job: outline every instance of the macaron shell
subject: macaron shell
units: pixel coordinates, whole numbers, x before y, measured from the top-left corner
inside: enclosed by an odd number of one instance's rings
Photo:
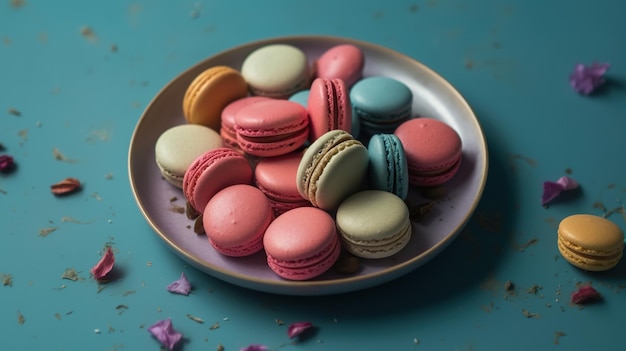
[[[345,248],[350,252],[360,257],[367,258],[381,258],[388,257],[397,253],[408,244],[411,234],[411,226],[408,207],[401,198],[387,191],[375,190],[366,190],[355,193],[343,201],[337,210],[336,217],[337,228],[343,240]]]
[[[224,145],[238,149],[239,147],[236,136],[235,123],[235,115],[243,107],[259,102],[268,100],[271,98],[258,96],[248,96],[229,103],[223,110],[221,114],[221,121],[220,134],[224,141]]]
[[[350,90],[350,99],[359,117],[362,121],[370,121],[378,123],[387,123],[395,121],[403,120],[410,117],[413,97],[410,89],[403,83],[392,78],[379,76],[374,76],[362,79],[355,83]]]
[[[361,78],[365,60],[364,54],[361,49],[354,45],[348,44],[341,44],[333,47],[324,52],[315,63],[315,72],[317,77],[326,78],[338,78],[343,80],[347,86],[352,86],[357,80]]]
[[[321,274],[330,268],[338,258],[340,249],[339,241],[333,218],[325,211],[311,207],[301,207],[286,212],[271,223],[267,229],[263,240],[269,266],[279,275],[287,279],[298,280],[310,279]]]
[[[559,237],[557,240],[557,246],[563,258],[571,264],[581,269],[588,271],[603,271],[608,270],[616,266],[619,262],[623,254],[623,251],[612,256],[595,256],[582,254],[581,251],[582,247],[573,245]]]
[[[295,150],[304,144],[307,139],[309,131],[309,120],[307,110],[298,103],[286,100],[277,100],[273,99],[252,104],[244,107],[235,114],[235,128],[237,132],[237,138],[240,148],[249,154],[266,157],[283,155]]]
[[[404,150],[400,141],[394,134],[375,134],[370,140],[368,144],[369,163],[368,174],[368,180],[372,188],[378,190],[382,190],[391,192],[403,199],[407,198],[409,185],[408,167]]]
[[[183,178],[187,169],[196,158],[205,152],[212,149],[218,148],[223,146],[223,141],[220,135],[214,130],[204,126],[186,124],[176,126],[168,129],[160,135],[155,144],[155,156],[156,162],[162,174],[166,180],[178,188],[182,188]]]
[[[219,191],[229,186],[237,184],[250,184],[252,180],[252,168],[249,162],[241,153],[229,148],[219,148],[209,151],[198,157],[190,166],[185,175],[183,182],[183,191],[187,200],[194,209],[202,214],[206,205],[211,198]]]
[[[337,79],[316,78],[312,83],[310,89],[307,107],[311,123],[309,140],[312,142],[328,131],[338,129],[350,132],[352,128],[352,106],[350,100],[349,93],[344,81]]]
[[[194,79],[188,88],[183,99],[183,113],[188,123],[203,125],[218,131],[221,123],[220,119],[222,110],[231,102],[237,99],[245,97],[248,92],[248,86],[242,75],[238,71],[226,66],[216,66],[208,69],[203,72]]]
[[[224,188],[214,195],[206,205],[203,215],[203,223],[206,234],[211,244],[221,253],[231,256],[245,256],[250,255],[261,250],[263,246],[263,234],[273,219],[273,213],[268,199],[260,190],[250,185],[239,184]]]
[[[455,175],[460,166],[462,150],[462,142],[458,133],[446,123],[432,118],[421,117],[412,119],[401,124],[394,133],[401,141],[406,155],[410,178],[410,183],[417,186],[431,186],[443,184]]]
[[[310,80],[310,70],[307,58],[303,51],[296,47],[290,45],[280,44],[273,44],[256,49],[245,58],[241,68],[241,72],[243,76],[248,83],[253,94],[278,98],[286,98],[300,90],[308,88]]]

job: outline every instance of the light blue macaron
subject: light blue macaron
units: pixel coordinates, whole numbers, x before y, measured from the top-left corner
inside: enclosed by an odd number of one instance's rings
[[[350,97],[353,109],[361,123],[362,131],[369,134],[382,133],[392,133],[398,125],[411,117],[413,96],[411,91],[407,85],[393,78],[380,76],[372,76],[360,80],[354,84],[350,91]]]
[[[301,105],[306,108],[308,107],[308,98],[311,90],[307,89],[306,90],[302,90],[292,95],[288,98],[288,100],[299,103]]]
[[[368,177],[368,183],[373,189],[387,191],[393,193],[402,199],[406,199],[409,187],[408,168],[406,156],[401,142],[398,137],[393,134],[375,134],[370,139],[368,145],[369,162]]]

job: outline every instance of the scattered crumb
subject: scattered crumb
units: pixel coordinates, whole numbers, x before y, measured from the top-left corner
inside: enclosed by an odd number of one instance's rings
[[[26,320],[23,314],[18,310],[17,315],[17,320],[19,325],[23,325],[24,324]]]
[[[22,7],[26,4],[26,1],[24,0],[10,0],[10,3],[11,7],[18,9]]]
[[[415,13],[419,11],[419,8],[417,4],[414,4],[410,5],[408,9],[410,13]]]
[[[560,337],[566,336],[566,334],[564,332],[560,331],[556,331],[554,334],[554,344],[557,345],[559,344],[559,341]]]
[[[219,351],[224,351],[225,349],[223,345],[222,344],[218,344],[216,350]]]
[[[14,116],[20,117],[22,115],[20,111],[14,108],[10,108],[6,111],[10,114]]]
[[[487,231],[494,232],[499,232],[502,227],[502,218],[501,214],[497,213],[490,213],[480,212],[475,215],[478,221],[478,225],[483,229]]]
[[[70,216],[65,216],[61,218],[61,222],[66,222],[78,224],[88,224],[94,222],[92,221],[83,222],[74,218]]]
[[[193,229],[194,233],[198,234],[199,235],[206,234],[204,227],[203,220],[203,215],[201,214],[195,219]]]
[[[513,282],[509,280],[504,283],[504,289],[507,295],[514,295],[516,294],[515,290],[515,286]]]
[[[110,51],[113,53],[116,53],[118,50],[118,46],[116,44],[112,44],[110,47]]]
[[[95,42],[97,41],[97,37],[95,33],[90,27],[86,26],[85,26],[80,29],[80,31],[81,35],[85,38],[91,42]]]
[[[511,156],[512,160],[521,160],[525,162],[530,166],[532,167],[536,167],[537,163],[534,159],[518,154],[514,154],[512,155]]]
[[[84,278],[81,278],[78,276],[78,272],[73,268],[67,268],[64,272],[61,278],[64,279],[75,281],[79,280],[80,279],[82,280]]]
[[[124,311],[128,310],[129,307],[126,305],[120,304],[115,307],[116,310],[118,310],[118,315],[120,315],[125,312]]]
[[[569,175],[573,174],[573,170],[572,169],[568,167],[569,168],[566,168],[564,172]]]
[[[214,330],[219,328],[220,326],[219,322],[215,322],[214,324],[209,327],[209,330]]]
[[[123,296],[127,296],[135,293],[137,291],[133,290],[127,290],[129,291],[125,291],[122,295]]]
[[[54,315],[57,320],[60,320],[61,318],[61,314],[59,313],[55,313],[55,315]]]
[[[13,278],[11,274],[3,274],[2,277],[2,285],[5,286],[12,287],[13,283]]]
[[[525,249],[539,242],[537,238],[532,238],[526,243],[522,245],[517,247],[517,250],[520,251],[525,251]]]
[[[542,287],[540,285],[534,284],[525,291],[529,294],[537,294]]]
[[[469,59],[466,59],[464,65],[465,68],[469,70],[473,68],[474,67],[474,63],[473,60]]]
[[[18,135],[23,141],[27,141],[28,139],[28,129],[26,128],[18,131]]]
[[[72,159],[66,157],[58,148],[54,147],[53,150],[53,158],[56,160],[71,163],[75,163],[79,161]]]
[[[596,209],[600,209],[602,212],[606,212],[607,210],[607,209],[603,203],[599,201],[592,203],[592,208]]]
[[[102,201],[102,199],[97,192],[95,192],[90,195],[90,196],[97,200],[98,201]]]
[[[107,173],[104,177],[104,179],[108,180],[112,180],[113,178],[113,174],[111,173]]]
[[[283,325],[284,325],[284,321],[280,319],[275,319],[275,323],[280,326]]]
[[[413,342],[415,345],[419,345],[420,342],[418,338],[414,338],[413,341]]]
[[[58,227],[46,227],[41,229],[40,228],[39,235],[41,237],[45,237],[58,229]]]
[[[525,317],[530,318],[539,318],[541,317],[540,314],[536,313],[532,313],[525,309],[522,309],[522,313]]]
[[[424,220],[424,219],[433,209],[435,204],[432,202],[428,202],[420,204],[408,204],[409,211],[411,219],[418,223]]]
[[[186,317],[193,321],[197,323],[202,324],[204,323],[204,320],[198,317],[194,316],[190,314],[186,314]]]

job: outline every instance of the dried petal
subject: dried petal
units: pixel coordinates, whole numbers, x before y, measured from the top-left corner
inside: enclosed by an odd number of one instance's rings
[[[582,304],[590,300],[593,300],[601,298],[601,294],[590,285],[583,285],[573,292],[571,296],[571,302],[575,304]]]
[[[15,165],[14,158],[9,155],[0,155],[0,172],[4,173],[8,173],[14,169]]]
[[[66,195],[77,191],[81,189],[81,184],[79,180],[75,178],[69,177],[61,181],[50,186],[52,193],[56,195]]]
[[[90,272],[96,280],[100,280],[104,278],[112,269],[114,265],[115,261],[114,254],[111,247],[108,247],[103,256],[97,264],[91,268]]]
[[[314,325],[310,322],[297,322],[290,324],[287,331],[288,335],[289,338],[293,338],[301,334],[313,326]]]
[[[611,65],[607,63],[594,63],[588,67],[578,63],[570,76],[570,85],[578,92],[582,94],[589,95],[605,82],[604,75]]]
[[[545,181],[543,184],[542,205],[546,205],[550,202],[555,198],[560,195],[562,191],[571,190],[575,189],[579,187],[578,183],[573,179],[564,175],[555,182],[549,181]]]
[[[260,344],[253,344],[239,350],[242,351],[266,351],[269,349],[265,346]]]
[[[158,321],[153,325],[148,328],[148,330],[159,342],[170,350],[172,350],[175,346],[182,338],[182,334],[176,331],[173,327],[172,323],[171,318],[166,319]]]
[[[188,295],[191,289],[191,286],[184,272],[182,272],[179,279],[171,283],[167,286],[167,290],[173,293],[185,295]]]

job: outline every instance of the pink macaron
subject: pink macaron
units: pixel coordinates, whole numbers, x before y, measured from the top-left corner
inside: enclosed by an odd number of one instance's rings
[[[239,257],[251,255],[262,250],[263,246],[263,238],[265,231],[274,218],[270,203],[266,196],[256,187],[244,183],[227,187],[215,194],[206,205],[203,215],[203,225],[210,244],[219,252],[228,256]]]
[[[235,116],[235,125],[239,147],[245,152],[251,155],[263,157],[279,156],[296,150],[304,144],[308,137],[309,131],[309,119],[307,111],[301,104],[292,101],[275,99],[250,104],[240,109]]]
[[[351,44],[342,44],[333,47],[324,52],[314,64],[314,69],[316,77],[333,79],[334,78],[342,79],[348,87],[352,86],[355,82],[361,78],[364,66],[365,60],[364,54],[360,48]]]
[[[308,100],[308,110],[311,121],[309,141],[313,142],[328,131],[335,130],[343,130],[351,133],[352,123],[352,108],[347,87],[344,81],[340,79],[317,78],[313,82],[310,88]]]
[[[199,213],[203,213],[206,205],[211,198],[219,191],[229,186],[237,184],[250,184],[252,181],[252,168],[248,160],[239,152],[230,148],[224,147],[220,147],[206,152],[194,160],[189,167],[186,172],[183,179],[183,192],[190,205]]]
[[[313,207],[300,207],[288,211],[275,219],[266,230],[263,242],[267,256],[267,262],[270,268],[280,277],[291,280],[305,280],[314,278],[329,270],[339,257],[341,247],[334,220],[326,211]]]
[[[259,96],[248,96],[234,101],[230,103],[222,110],[221,117],[221,121],[220,134],[223,140],[224,146],[233,147],[231,148],[240,149],[237,141],[235,125],[235,115],[241,108],[257,102],[269,100],[271,98]]]
[[[268,197],[276,217],[289,210],[294,208],[306,206],[311,206],[311,203],[300,195],[297,184],[297,172],[302,155],[300,151],[295,151],[288,154],[274,157],[262,158],[257,164],[255,168],[255,185]]]
[[[425,187],[440,185],[450,180],[457,172],[461,164],[462,152],[462,142],[458,133],[447,124],[437,119],[422,117],[408,120],[400,125],[394,133],[400,140],[404,148],[407,160],[409,173],[409,183],[414,186]]]

